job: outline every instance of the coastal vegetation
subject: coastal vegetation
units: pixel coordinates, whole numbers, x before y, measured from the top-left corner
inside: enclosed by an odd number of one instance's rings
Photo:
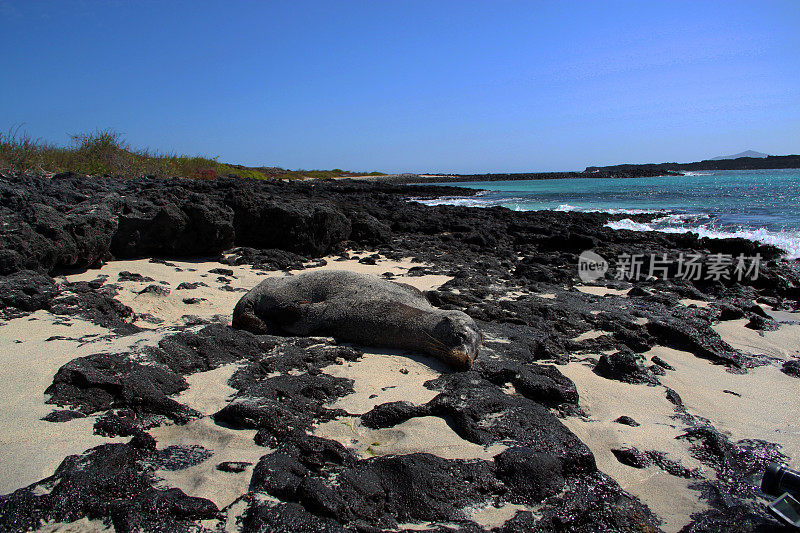
[[[220,162],[216,157],[182,155],[132,147],[124,138],[122,134],[112,129],[103,129],[70,135],[71,141],[68,146],[61,146],[30,135],[18,126],[0,133],[0,173],[34,172],[48,174],[73,172],[78,174],[127,178],[144,177],[182,177],[198,179],[211,179],[222,176],[233,176],[256,179],[297,179],[312,178],[321,179],[360,175],[383,175],[379,172],[351,172],[340,169],[326,170],[288,170],[276,167],[249,167]]]

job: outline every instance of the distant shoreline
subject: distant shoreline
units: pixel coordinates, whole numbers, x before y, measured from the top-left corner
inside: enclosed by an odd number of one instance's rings
[[[398,174],[375,177],[367,176],[357,178],[386,182],[410,184],[423,183],[441,183],[487,181],[506,181],[587,178],[637,178],[644,177],[677,176],[689,171],[732,170],[770,170],[800,169],[800,155],[787,155],[785,156],[770,156],[763,158],[744,157],[735,159],[715,160],[706,160],[688,163],[626,164],[607,166],[591,166],[582,171],[560,172],[461,174],[426,173],[422,174]]]

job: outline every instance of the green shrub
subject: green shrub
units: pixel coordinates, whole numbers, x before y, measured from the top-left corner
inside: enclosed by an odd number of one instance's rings
[[[105,129],[71,135],[71,145],[66,147],[57,146],[40,139],[34,139],[19,126],[8,129],[8,133],[0,133],[0,173],[15,173],[34,172],[47,174],[70,171],[82,174],[128,178],[143,176],[168,177],[183,177],[199,179],[214,179],[220,176],[235,176],[252,179],[293,179],[314,178],[321,179],[360,174],[337,169],[331,170],[293,171],[272,167],[249,167],[220,163],[216,158],[161,153],[144,149],[133,149],[124,139],[122,134],[112,129]]]

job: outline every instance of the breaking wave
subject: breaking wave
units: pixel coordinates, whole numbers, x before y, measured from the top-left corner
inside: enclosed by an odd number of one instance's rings
[[[569,204],[562,204],[554,209],[554,211],[561,212],[595,212],[613,214],[627,214],[631,215],[644,214],[651,214],[668,213],[668,211],[655,209],[638,209],[612,208],[606,209],[584,208],[573,206]]]
[[[607,222],[606,226],[612,229],[618,230],[622,229],[636,231],[655,231],[667,233],[697,233],[701,238],[705,237],[717,239],[734,238],[742,238],[768,245],[772,245],[784,250],[788,259],[800,258],[800,232],[784,232],[771,231],[766,228],[726,230],[712,228],[702,225],[688,225],[681,222],[681,217],[686,217],[687,215],[671,215],[662,219],[655,219],[649,223],[642,223],[627,219]],[[689,217],[707,216],[709,215],[688,215]],[[667,225],[662,225],[666,222],[673,224]]]
[[[619,208],[605,209],[583,208],[567,204],[562,204],[550,210],[561,212],[595,212],[632,215],[647,214],[663,214],[647,223],[633,221],[628,218],[608,222],[605,226],[617,230],[622,229],[636,231],[654,231],[666,233],[696,233],[701,237],[720,239],[729,238],[742,238],[778,247],[786,252],[786,257],[790,259],[800,258],[800,231],[774,231],[764,228],[748,229],[744,228],[726,229],[711,227],[714,216],[704,213],[679,213],[655,209],[631,209]],[[486,193],[473,196],[457,197],[446,197],[431,199],[415,199],[412,200],[429,206],[448,205],[485,208],[499,206],[504,206],[515,211],[526,211],[534,209],[547,209],[542,206],[532,206],[528,198],[512,197],[487,197]]]
[[[684,171],[684,177],[661,177],[614,180],[592,178],[487,182],[474,182],[456,185],[480,190],[476,195],[416,200],[427,205],[451,205],[486,208],[501,206],[517,211],[548,210],[562,212],[606,213],[622,219],[607,223],[609,228],[670,233],[693,232],[707,238],[743,238],[784,249],[788,258],[800,258],[800,169],[751,171]]]

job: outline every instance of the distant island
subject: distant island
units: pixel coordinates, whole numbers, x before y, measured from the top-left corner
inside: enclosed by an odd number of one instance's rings
[[[618,173],[623,174],[657,175],[690,171],[713,170],[743,170],[800,168],[800,155],[784,155],[786,156],[746,157],[740,157],[733,159],[714,159],[688,163],[632,164],[628,164],[599,167],[587,167],[584,172],[589,173],[612,174]]]
[[[737,154],[725,156],[718,156],[710,159],[713,160],[722,160],[744,158],[764,158],[769,157],[769,154],[759,152],[751,150],[747,150]]]
[[[437,183],[476,181],[507,181],[598,177],[607,178],[628,178],[679,175],[687,171],[730,170],[783,169],[800,168],[800,155],[773,156],[749,151],[760,155],[750,157],[718,158],[688,163],[675,163],[625,164],[606,166],[588,166],[584,171],[560,172],[512,173],[472,174],[428,174],[392,176],[387,180],[405,183]]]

